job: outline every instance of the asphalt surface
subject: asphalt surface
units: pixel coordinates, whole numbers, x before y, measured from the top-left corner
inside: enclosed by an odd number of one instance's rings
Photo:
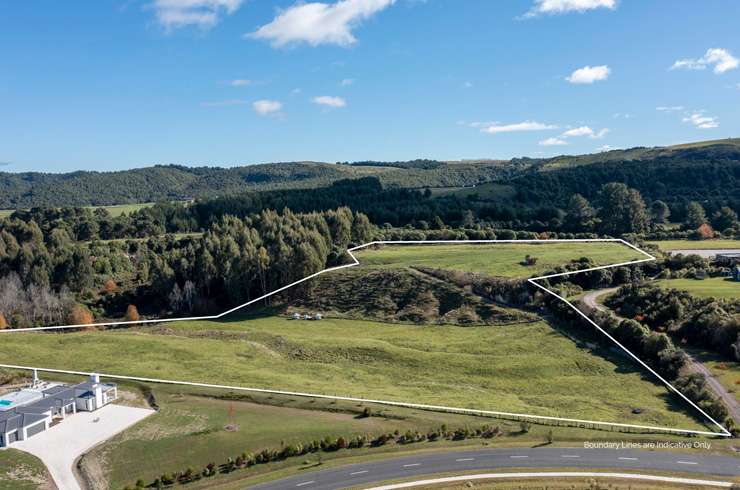
[[[427,454],[379,460],[315,471],[307,469],[300,475],[249,487],[256,490],[279,490],[292,489],[315,490],[332,490],[411,477],[417,477],[449,472],[486,471],[509,468],[545,468],[550,469],[565,468],[639,470],[680,472],[718,477],[740,477],[740,458],[703,454],[704,450],[696,449],[689,453],[662,451],[644,451],[607,449],[549,448],[488,449]]]
[[[713,373],[704,365],[691,356],[689,356],[690,362],[689,369],[693,372],[698,372],[704,375],[708,386],[723,402],[725,406],[729,411],[730,415],[735,422],[740,424],[740,404],[734,394],[730,393],[717,379]]]
[[[698,255],[705,258],[713,258],[719,254],[736,253],[740,253],[740,249],[685,249],[683,250],[668,250],[667,252],[672,255],[682,254],[685,255]]]

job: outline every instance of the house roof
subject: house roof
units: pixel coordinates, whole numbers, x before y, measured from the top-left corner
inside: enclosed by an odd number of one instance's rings
[[[28,413],[18,413],[16,410],[0,414],[0,433],[4,434],[23,427],[27,427],[47,418],[46,414]]]
[[[87,381],[76,385],[57,385],[42,391],[44,397],[29,403],[24,404],[0,413],[0,433],[4,434],[23,427],[27,427],[47,418],[50,410],[63,407],[75,402],[78,391],[88,392],[99,386],[106,390],[117,386],[113,384],[96,383],[91,381]]]

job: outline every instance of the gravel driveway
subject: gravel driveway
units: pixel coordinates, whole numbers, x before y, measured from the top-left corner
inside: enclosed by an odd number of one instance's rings
[[[24,441],[13,444],[13,448],[33,454],[44,462],[59,490],[80,490],[80,486],[73,473],[73,466],[76,459],[88,450],[152,414],[153,410],[110,404],[94,412],[80,412],[67,418],[57,425]]]

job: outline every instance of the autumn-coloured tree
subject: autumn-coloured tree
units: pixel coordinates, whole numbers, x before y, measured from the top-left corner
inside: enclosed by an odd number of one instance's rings
[[[104,291],[109,294],[115,292],[118,288],[117,284],[110,278],[105,281],[104,286]]]
[[[131,304],[132,305],[128,305],[126,312],[126,317],[125,317],[127,321],[136,321],[140,320],[140,316],[137,308],[135,305]]]
[[[68,319],[69,324],[75,325],[90,324],[94,322],[93,316],[89,309],[83,305],[77,304],[71,310]]]
[[[705,223],[700,226],[699,226],[697,230],[702,239],[710,239],[714,237],[714,231],[710,225],[706,223]]]
[[[6,319],[2,312],[0,312],[0,329],[6,329],[8,326]]]

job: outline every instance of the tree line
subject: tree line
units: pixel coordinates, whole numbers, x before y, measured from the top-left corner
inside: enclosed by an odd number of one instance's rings
[[[690,201],[679,211],[660,200],[646,202],[640,192],[621,183],[611,182],[603,185],[591,200],[578,193],[571,195],[561,208],[553,204],[533,206],[525,202],[514,205],[503,202],[479,200],[474,193],[461,198],[453,193],[436,197],[428,188],[424,191],[384,187],[376,177],[336,181],[331,186],[310,189],[252,192],[198,200],[192,203],[162,202],[114,218],[105,208],[37,208],[16,211],[10,217],[28,223],[35,222],[44,234],[62,228],[73,241],[105,240],[148,237],[170,233],[203,232],[218,220],[227,215],[243,218],[268,210],[290,209],[297,213],[321,212],[344,207],[368,216],[371,222],[383,228],[405,227],[424,231],[454,228],[486,230],[512,230],[536,233],[593,233],[612,236],[627,234],[669,234],[699,239],[717,236],[740,236],[740,225],[737,214],[730,206],[721,206],[711,212],[698,202]],[[682,232],[665,226],[677,220],[677,212],[683,218]]]
[[[294,213],[287,209],[279,213],[269,210],[242,219],[226,215],[214,222],[202,235],[179,238],[172,235],[159,236],[144,240],[77,242],[69,236],[67,222],[45,223],[48,228],[45,234],[33,219],[27,222],[15,218],[3,220],[0,226],[0,313],[6,326],[14,328],[56,323],[71,319],[128,315],[176,313],[212,313],[215,309],[242,303],[330,266],[341,263],[350,244],[370,241],[376,229],[365,216],[346,207],[317,213]]]

